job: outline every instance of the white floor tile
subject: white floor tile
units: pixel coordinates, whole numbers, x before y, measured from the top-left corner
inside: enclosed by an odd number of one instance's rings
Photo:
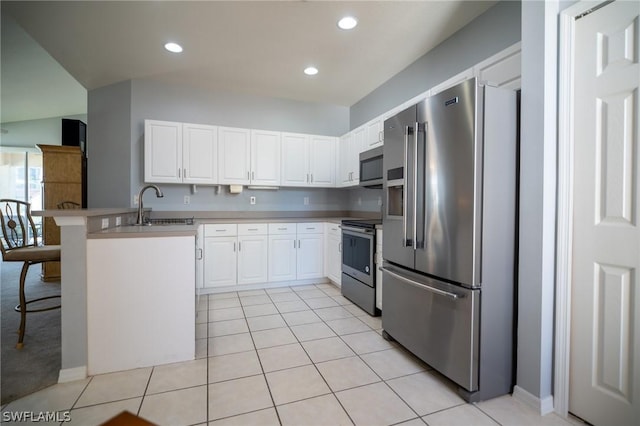
[[[357,354],[362,354],[394,348],[392,344],[384,340],[381,335],[380,335],[374,331],[369,331],[367,332],[350,334],[342,336],[342,338]]]
[[[306,290],[302,291],[298,291],[297,294],[300,297],[304,300],[322,297],[326,297],[326,294],[324,293],[320,290],[314,287],[313,289]]]
[[[205,323],[209,322],[208,321],[208,310],[204,309],[206,310],[198,310],[196,313],[196,324]]]
[[[314,366],[306,366],[278,371],[266,374],[267,381],[276,405],[279,405],[320,395],[330,393],[330,390]]]
[[[209,423],[209,426],[279,426],[280,424],[275,408],[269,408],[248,413],[213,421]]]
[[[257,289],[259,290],[247,290],[238,292],[238,295],[241,299],[248,298],[255,296],[261,296],[266,295],[266,291],[261,289]]]
[[[309,310],[309,307],[301,300],[297,300],[293,301],[284,301],[274,302],[277,308],[280,313],[294,312],[299,311]]]
[[[272,295],[272,294],[285,293],[292,293],[293,291],[290,287],[286,286],[284,287],[278,287],[266,289],[267,294]]]
[[[224,293],[218,293],[210,294],[209,297],[209,301],[220,299],[233,298],[238,298],[238,293],[236,292],[228,292]]]
[[[209,301],[209,310],[237,307],[241,306],[239,298],[226,298],[222,299],[214,299]]]
[[[292,344],[267,348],[258,350],[258,354],[265,373],[295,367],[311,364],[311,361],[302,347],[299,343]]]
[[[249,333],[242,333],[244,334],[239,334],[209,338],[208,345],[208,350],[209,356],[214,356],[247,351],[254,349],[253,342]]]
[[[335,334],[325,323],[321,322],[292,326],[291,329],[300,342],[304,342],[305,341],[321,339],[335,336]]]
[[[270,297],[263,292],[263,294],[244,297],[243,298],[241,294],[241,302],[243,307],[254,305],[270,304],[272,302],[271,301]]]
[[[189,361],[180,363],[170,364],[154,367],[151,376],[146,392],[147,395],[157,393],[170,391],[203,385],[207,383],[207,359],[199,359],[201,360]]]
[[[258,349],[288,344],[298,342],[289,328],[284,327],[282,328],[272,329],[254,332],[252,334],[255,343],[255,347]]]
[[[330,320],[346,318],[353,317],[351,313],[339,305],[338,307],[333,307],[317,309],[316,308],[315,313],[325,321],[330,321]]]
[[[200,339],[208,337],[207,335],[208,325],[207,323],[199,323],[195,325],[195,337],[196,339]]]
[[[152,368],[143,368],[141,369],[131,370],[94,376],[80,397],[75,407],[80,407],[109,402],[136,397],[144,395],[145,390],[152,370]]]
[[[240,307],[233,307],[235,308],[230,308],[209,310],[208,318],[209,316],[209,322],[230,320],[233,319],[239,319],[244,318],[244,310]]]
[[[568,426],[573,424],[553,413],[541,416],[532,408],[509,395],[504,396],[481,402],[476,404],[478,408],[502,425],[507,426]]]
[[[66,383],[56,384],[11,402],[2,409],[11,412],[38,411],[61,411],[71,409],[78,398],[90,381],[90,379],[86,379]]]
[[[265,379],[263,375],[255,376],[232,380],[209,385],[209,420],[215,420],[267,408],[274,406],[273,405]]]
[[[380,378],[357,356],[334,360],[316,364],[318,369],[332,390],[335,392],[373,383],[380,381]]]
[[[310,308],[315,309],[331,307],[335,307],[340,306],[331,297],[325,296],[321,296],[323,297],[318,297],[304,300],[305,302]]]
[[[434,413],[424,417],[423,418],[429,426],[466,426],[470,425],[485,426],[499,426],[497,423],[472,404],[464,404],[452,408]]]
[[[353,305],[353,303],[342,295],[331,296],[339,305]]]
[[[393,348],[391,349],[364,354],[360,357],[383,379],[386,380],[419,372],[429,370],[428,366],[414,356],[399,348]]]
[[[318,288],[315,285],[311,284],[309,285],[301,285],[293,286],[291,287],[294,292],[298,293],[303,291],[314,290]]]
[[[206,358],[208,355],[208,340],[209,339],[206,338],[202,339],[196,339],[195,344],[195,358],[197,359]]]
[[[341,295],[341,290],[338,288],[334,286],[330,285],[330,287],[320,289],[327,295],[330,296],[337,296]]]
[[[143,400],[139,415],[144,418],[159,425],[186,426],[208,421],[207,420],[207,386],[199,386],[191,388],[145,396]]]
[[[340,402],[356,425],[390,425],[415,418],[416,414],[384,383],[380,382],[339,392],[336,395]]]
[[[338,337],[333,337],[331,338],[302,342],[302,346],[303,346],[314,363],[318,363],[331,360],[352,356],[356,354]]]
[[[232,320],[219,321],[208,324],[208,337],[213,337],[224,336],[234,334],[246,333],[250,331],[249,330],[246,320],[244,318]]]
[[[274,314],[278,314],[278,310],[276,309],[275,305],[271,303],[266,304],[252,305],[248,306],[244,306],[243,309],[247,318],[252,317],[270,315]]]
[[[282,316],[285,320],[288,325],[291,326],[313,323],[318,322],[322,322],[322,319],[315,314],[312,310],[304,310],[306,311],[290,312],[282,314]]]
[[[71,410],[70,415],[72,421],[63,423],[64,425],[79,426],[96,426],[100,425],[121,413],[127,411],[137,415],[139,409],[142,401],[142,397],[107,403]]]
[[[250,351],[212,357],[208,358],[208,382],[212,383],[262,374],[262,370],[257,353],[254,349]]]
[[[358,317],[364,316],[368,316],[369,314],[362,309],[356,305],[345,305],[344,308],[346,309],[355,316]]]
[[[371,331],[371,328],[363,322],[356,318],[342,318],[344,319],[331,320],[326,322],[329,327],[337,334],[340,335],[351,334],[360,332]]]
[[[250,331],[257,331],[269,329],[276,328],[286,327],[287,325],[284,320],[280,314],[273,315],[259,316],[247,318],[247,320]]]
[[[283,405],[278,406],[277,408],[283,426],[297,426],[301,425],[310,426],[325,426],[329,425],[333,426],[348,425],[353,424],[344,410],[334,395],[329,394]]]
[[[381,317],[373,317],[367,314],[363,315],[357,316],[359,320],[360,320],[366,324],[371,328],[374,330],[381,330],[382,328],[382,322]]]
[[[279,302],[298,301],[302,300],[295,292],[291,291],[289,292],[277,293],[273,294],[269,293],[270,299],[274,302]]]
[[[457,389],[449,382],[442,377],[431,372],[422,372],[411,375],[401,377],[387,381],[387,383],[409,406],[421,416],[429,414],[466,403],[457,393]]]

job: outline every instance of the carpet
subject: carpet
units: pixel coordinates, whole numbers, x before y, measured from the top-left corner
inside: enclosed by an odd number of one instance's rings
[[[17,350],[15,346],[18,336],[17,332],[20,320],[20,314],[14,311],[14,307],[19,303],[18,292],[19,277],[22,266],[22,262],[1,262],[0,267],[1,286],[0,297],[1,314],[0,343],[0,397],[2,405],[49,386],[57,383],[61,362],[61,334],[60,309],[42,312],[27,314],[24,346],[22,350]],[[26,287],[27,300],[56,294],[60,294],[60,282],[44,282],[40,280],[41,265],[34,265],[29,268],[27,276]],[[60,299],[50,299],[31,305],[41,307],[59,304]]]

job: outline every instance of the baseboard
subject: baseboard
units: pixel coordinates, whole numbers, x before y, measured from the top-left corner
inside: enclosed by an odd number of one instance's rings
[[[553,400],[553,396],[549,396],[541,399],[528,392],[519,386],[515,386],[512,397],[522,402],[536,410],[540,415],[545,415],[550,413],[554,411]]]
[[[58,383],[62,383],[80,380],[87,378],[87,366],[78,367],[65,369],[60,369]]]

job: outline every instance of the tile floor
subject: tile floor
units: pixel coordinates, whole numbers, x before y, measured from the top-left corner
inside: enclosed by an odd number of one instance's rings
[[[527,406],[508,396],[475,404],[465,403],[457,394],[452,384],[409,353],[380,337],[382,319],[370,316],[341,296],[339,289],[329,284],[237,292],[202,296],[198,308],[196,332],[196,360],[187,362],[95,376],[81,381],[55,385],[4,406],[1,420],[7,420],[11,413],[26,411],[68,413],[71,425],[97,425],[126,409],[160,425],[395,425],[569,425],[577,423],[552,414],[541,417]]]

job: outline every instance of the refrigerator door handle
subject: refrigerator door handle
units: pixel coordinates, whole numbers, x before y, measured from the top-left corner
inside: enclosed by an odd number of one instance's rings
[[[414,157],[413,161],[414,165],[413,176],[413,242],[412,246],[415,251],[418,247],[417,242],[417,220],[418,180],[418,146],[419,124],[418,122],[415,122],[414,133]]]
[[[407,209],[408,205],[407,196],[407,185],[408,181],[407,177],[408,167],[408,160],[409,150],[408,146],[409,142],[409,134],[410,126],[405,126],[404,137],[404,152],[403,185],[403,211],[402,220],[403,234],[402,247],[407,247]]]
[[[381,267],[380,270],[389,274],[395,278],[407,283],[411,285],[431,292],[440,295],[453,299],[458,299],[464,297],[464,296],[450,292],[445,291],[425,284],[419,283],[415,281],[398,274],[384,267]]]

